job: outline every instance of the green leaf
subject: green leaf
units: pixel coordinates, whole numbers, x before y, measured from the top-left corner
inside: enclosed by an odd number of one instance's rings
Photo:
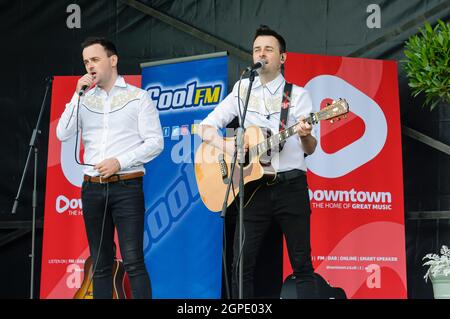
[[[437,100],[435,101],[431,104],[430,108],[431,112],[440,102],[441,101]]]
[[[444,38],[442,34],[439,34],[437,37],[437,39],[440,45],[443,46],[444,44]]]
[[[425,22],[425,28],[427,33],[431,34],[433,33],[433,29],[432,29],[430,24],[427,22]]]
[[[410,51],[404,51],[405,56],[411,59],[413,57],[413,53]]]

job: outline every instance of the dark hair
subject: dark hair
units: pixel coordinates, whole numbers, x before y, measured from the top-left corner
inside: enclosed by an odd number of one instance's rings
[[[266,25],[260,25],[260,26],[256,31],[253,41],[255,41],[258,36],[271,36],[275,37],[278,41],[280,49],[280,53],[282,53],[286,52],[286,43],[283,37],[275,31],[271,29]]]
[[[117,50],[115,46],[112,42],[107,39],[103,37],[89,37],[85,39],[85,41],[81,44],[81,48],[83,49],[90,46],[95,44],[99,44],[102,45],[106,52],[108,57],[113,56],[111,55],[116,55],[118,56]]]

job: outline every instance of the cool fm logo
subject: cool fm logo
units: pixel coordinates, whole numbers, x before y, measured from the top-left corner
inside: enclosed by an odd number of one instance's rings
[[[314,129],[321,132],[316,131],[317,145],[315,152],[306,158],[308,169],[317,175],[327,178],[337,178],[347,174],[373,159],[384,147],[387,137],[387,123],[383,112],[379,105],[371,98],[342,79],[331,75],[320,75],[309,81],[304,87],[311,95],[314,113],[320,111],[320,106],[324,99],[331,97],[335,100],[339,98],[345,98],[350,106],[350,113],[347,119],[330,124],[323,121],[318,123]],[[336,139],[337,129],[346,125],[350,127],[341,138]],[[328,138],[334,143],[327,143]]]

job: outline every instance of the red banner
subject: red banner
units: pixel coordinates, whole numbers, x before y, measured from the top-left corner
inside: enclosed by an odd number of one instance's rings
[[[79,76],[55,76],[53,82],[51,106],[49,136],[47,170],[45,208],[43,242],[40,298],[72,298],[83,282],[84,266],[85,259],[89,256],[89,252],[82,214],[82,206],[80,196],[80,189],[82,181],[82,167],[75,162],[75,136],[62,144],[56,137],[56,129],[58,121],[67,103],[71,100]],[[127,82],[136,86],[140,87],[141,76],[124,76]]]
[[[318,140],[316,152],[307,158],[311,206],[311,238],[313,263],[316,270],[333,286],[344,288],[348,298],[406,298],[406,271],[401,134],[396,62],[356,58],[337,57],[289,53],[286,65],[286,79],[307,89],[311,95],[314,112],[319,111],[326,103],[344,97],[351,108],[347,118],[331,124],[323,121],[314,127]],[[285,249],[284,277],[292,273]]]

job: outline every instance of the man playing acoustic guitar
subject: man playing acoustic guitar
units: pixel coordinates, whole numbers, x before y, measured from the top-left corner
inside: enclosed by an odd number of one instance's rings
[[[245,242],[242,253],[244,257],[243,268],[243,298],[254,298],[254,274],[256,258],[265,234],[273,220],[278,222],[286,239],[289,256],[296,278],[298,298],[319,298],[311,259],[310,234],[310,206],[306,174],[305,154],[312,154],[318,144],[312,133],[312,126],[303,120],[312,112],[312,103],[308,92],[301,87],[293,85],[289,88],[281,72],[282,67],[286,60],[286,45],[283,37],[266,26],[261,26],[256,32],[253,44],[253,62],[262,61],[263,66],[257,70],[259,75],[255,80],[250,95],[247,114],[244,127],[255,126],[268,128],[276,134],[280,130],[297,124],[297,133],[287,140],[278,152],[272,150],[270,163],[276,173],[276,178],[262,185],[245,208],[244,219]],[[200,124],[198,133],[205,143],[223,151],[232,157],[235,149],[235,140],[224,140],[218,133],[217,129],[223,128],[242,112],[249,83],[248,78],[234,85],[233,91]],[[233,298],[238,298],[237,266],[239,254],[238,225],[235,234],[232,284]],[[246,141],[244,150],[248,151],[248,141]]]

